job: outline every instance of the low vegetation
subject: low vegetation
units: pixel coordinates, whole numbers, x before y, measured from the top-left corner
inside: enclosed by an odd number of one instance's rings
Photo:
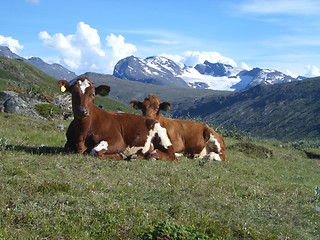
[[[226,137],[229,162],[210,162],[184,158],[176,162],[142,160],[129,162],[95,158],[76,154],[64,155],[65,131],[70,121],[54,118],[47,120],[34,119],[24,116],[0,113],[0,239],[309,239],[318,239],[320,235],[320,162],[319,158],[309,158],[306,151],[318,154],[319,142],[287,143],[262,139]]]

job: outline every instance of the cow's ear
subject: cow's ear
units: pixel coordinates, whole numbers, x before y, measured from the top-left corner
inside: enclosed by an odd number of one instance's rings
[[[132,100],[130,103],[132,107],[138,110],[141,110],[143,105],[143,103],[137,100]]]
[[[62,92],[67,92],[65,91],[71,92],[71,90],[69,82],[65,80],[59,80],[58,82],[59,90]]]
[[[109,86],[105,85],[101,85],[95,88],[96,95],[97,94],[103,96],[107,96],[109,93],[111,88]]]
[[[160,110],[166,111],[170,110],[171,104],[168,102],[162,102],[159,107]]]

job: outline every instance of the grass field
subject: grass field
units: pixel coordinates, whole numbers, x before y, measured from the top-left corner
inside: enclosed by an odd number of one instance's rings
[[[184,158],[176,162],[142,160],[130,162],[101,159],[75,154],[66,155],[61,151],[65,141],[65,129],[60,130],[62,125],[67,127],[69,122],[62,120],[38,120],[29,117],[0,113],[0,239],[309,239],[320,239],[320,159],[309,159],[303,150],[304,146],[268,140],[226,138],[229,162],[207,162]],[[313,144],[312,148],[320,147]]]

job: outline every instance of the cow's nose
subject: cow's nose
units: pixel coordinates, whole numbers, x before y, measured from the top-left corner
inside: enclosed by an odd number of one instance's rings
[[[83,116],[89,115],[88,114],[88,113],[87,109],[83,107],[79,107],[78,109],[78,113]]]

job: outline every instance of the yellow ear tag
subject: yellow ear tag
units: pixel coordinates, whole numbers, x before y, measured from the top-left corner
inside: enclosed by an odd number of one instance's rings
[[[63,85],[62,85],[60,90],[62,91],[60,92],[65,92],[66,91],[66,87]]]

